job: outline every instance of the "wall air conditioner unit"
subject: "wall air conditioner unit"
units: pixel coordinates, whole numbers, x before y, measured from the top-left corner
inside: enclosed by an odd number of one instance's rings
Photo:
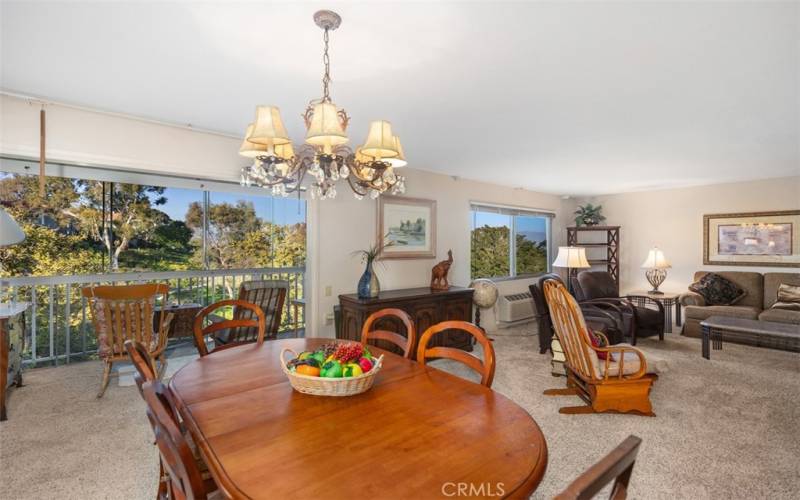
[[[534,315],[531,292],[524,292],[507,295],[502,295],[499,299],[497,304],[498,316],[498,321],[505,322],[516,322],[524,320],[532,319]]]

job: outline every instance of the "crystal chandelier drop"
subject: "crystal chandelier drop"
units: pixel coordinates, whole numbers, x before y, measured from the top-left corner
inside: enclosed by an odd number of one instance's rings
[[[368,196],[373,199],[388,191],[392,194],[402,194],[405,190],[405,178],[394,171],[406,163],[399,137],[394,135],[390,123],[382,120],[371,122],[366,141],[353,152],[346,144],[349,140],[346,131],[350,118],[344,109],[337,108],[330,96],[329,32],[339,28],[342,19],[335,12],[324,10],[314,14],[314,22],[323,30],[324,52],[323,96],[310,102],[303,116],[306,129],[305,145],[294,148],[285,128],[278,108],[273,106],[257,106],[255,122],[247,126],[245,137],[239,151],[240,155],[253,159],[253,164],[242,168],[241,181],[243,185],[255,185],[270,189],[274,196],[286,196],[301,189],[307,174],[311,179],[309,193],[312,199],[334,198],[337,194],[336,185],[339,180],[346,180],[358,200]]]

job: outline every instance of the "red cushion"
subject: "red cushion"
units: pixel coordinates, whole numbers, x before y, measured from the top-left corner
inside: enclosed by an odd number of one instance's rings
[[[607,347],[603,343],[600,337],[596,334],[590,329],[588,329],[589,337],[594,347]],[[604,360],[607,359],[607,352],[602,352],[596,351],[598,359]]]

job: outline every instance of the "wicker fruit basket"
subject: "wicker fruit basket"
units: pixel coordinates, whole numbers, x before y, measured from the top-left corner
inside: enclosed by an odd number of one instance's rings
[[[351,396],[365,392],[371,388],[378,373],[382,367],[383,355],[375,358],[372,369],[368,372],[355,377],[334,378],[318,377],[299,374],[291,371],[286,367],[287,360],[284,353],[291,353],[293,358],[298,356],[292,349],[284,348],[280,354],[280,364],[294,389],[302,393],[321,396]]]

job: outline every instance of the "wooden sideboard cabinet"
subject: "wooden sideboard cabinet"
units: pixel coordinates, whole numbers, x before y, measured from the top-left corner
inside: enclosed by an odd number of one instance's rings
[[[445,291],[432,291],[429,287],[382,291],[377,298],[367,299],[359,299],[357,294],[344,294],[339,296],[341,311],[341,323],[337,333],[337,338],[360,341],[362,327],[368,316],[375,311],[386,308],[398,308],[408,313],[415,325],[418,339],[428,327],[443,321],[454,320],[472,321],[472,303],[473,289],[454,286]],[[436,335],[429,345],[454,347],[469,351],[473,349],[471,336],[465,332],[449,330]],[[400,322],[391,318],[381,318],[372,328],[397,332],[405,336],[405,329]],[[391,344],[378,341],[377,346],[396,352],[400,351]],[[416,344],[412,350],[416,353]]]
[[[6,404],[8,388],[13,384],[19,387],[22,383],[22,354],[24,347],[25,318],[24,314],[28,307],[28,303],[18,303],[12,304],[0,304],[0,421],[7,420]]]

